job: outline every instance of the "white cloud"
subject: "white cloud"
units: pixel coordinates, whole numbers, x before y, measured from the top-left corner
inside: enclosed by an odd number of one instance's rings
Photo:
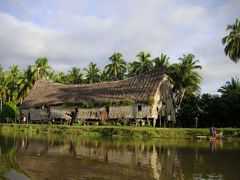
[[[221,44],[221,38],[226,34],[225,29],[226,24],[232,23],[239,13],[240,5],[237,0],[233,0],[225,2],[211,1],[203,1],[203,3],[191,3],[187,1],[171,1],[167,0],[163,1],[153,0],[146,1],[140,0],[104,1],[100,2],[94,1],[69,1],[67,5],[65,1],[59,1],[55,0],[50,2],[46,0],[38,1],[34,4],[24,1],[16,1],[12,0],[11,5],[12,8],[20,7],[18,11],[8,12],[0,8],[0,29],[0,53],[1,63],[6,68],[15,63],[20,65],[24,68],[29,64],[33,64],[36,58],[43,55],[48,57],[50,64],[57,70],[68,71],[71,66],[78,66],[82,69],[88,65],[90,61],[96,62],[100,67],[104,67],[108,62],[108,58],[113,52],[117,51],[121,52],[127,61],[133,60],[138,52],[142,50],[149,51],[153,58],[163,52],[167,53],[171,58],[171,62],[175,62],[182,54],[193,53],[203,66],[201,73],[204,79],[202,85],[202,92],[216,92],[216,89],[232,77],[239,76],[240,64],[234,64],[224,55],[223,48]]]

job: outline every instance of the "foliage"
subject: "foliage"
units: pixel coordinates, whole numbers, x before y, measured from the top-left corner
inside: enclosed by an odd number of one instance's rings
[[[87,82],[85,83],[95,83],[100,82],[101,77],[100,70],[95,63],[91,62],[88,66],[88,70],[87,68],[84,69],[86,72],[87,73],[85,81]]]
[[[72,67],[70,71],[69,72],[68,76],[67,77],[68,80],[67,83],[72,84],[80,84],[82,82],[82,78],[83,74],[80,72],[80,68],[76,67]]]
[[[231,96],[236,96],[240,94],[240,82],[238,78],[231,78],[231,81],[226,82],[226,84],[222,86],[221,87],[218,91],[219,92],[223,95],[221,96],[226,96],[224,97]]]
[[[13,102],[8,102],[4,104],[3,107],[1,114],[1,119],[2,117],[3,122],[8,122],[8,120],[13,121],[17,120],[16,119],[19,115],[19,110],[15,103]]]
[[[178,109],[179,109],[183,99],[184,99],[185,95],[185,93],[191,93],[195,92],[200,89],[199,84],[200,86],[201,79],[202,79],[200,75],[196,70],[201,68],[200,64],[199,66],[198,64],[199,60],[196,60],[194,55],[190,54],[185,55],[185,53],[182,58],[179,58],[180,63],[176,63],[171,65],[170,69],[171,73],[170,75],[173,81],[174,87],[173,86],[173,91],[175,95],[175,103]]]
[[[125,74],[127,70],[126,65],[126,63],[124,59],[122,59],[122,54],[117,52],[118,53],[114,53],[111,57],[109,57],[110,62],[111,60],[111,64],[106,65],[104,69],[105,69],[105,71],[108,75],[108,80],[122,80],[124,78],[124,74]]]
[[[35,65],[37,76],[37,80],[40,79],[48,79],[48,78],[50,75],[52,71],[52,69],[48,64],[48,59],[45,57],[40,57],[36,60]]]
[[[155,69],[156,68],[162,67],[169,68],[170,65],[169,60],[170,59],[167,55],[162,53],[160,56],[161,57],[157,57],[153,59]]]
[[[138,60],[131,63],[129,63],[129,67],[128,72],[129,70],[129,76],[133,76],[148,72],[152,70],[153,70],[153,61],[149,59],[151,57],[150,53],[141,51],[142,52],[139,52],[136,56],[136,57]]]
[[[221,96],[217,95],[204,94],[200,96],[192,94],[188,95],[183,101],[182,105],[177,114],[177,118],[179,122],[179,126],[184,127],[195,127],[195,117],[199,118],[198,119],[198,127],[209,127],[213,126],[220,127],[240,127],[240,119],[239,121],[240,113],[240,92],[239,85],[236,85],[238,81],[232,78],[232,81],[228,81],[228,82],[218,90],[222,93]]]
[[[225,36],[222,40],[223,45],[225,45],[225,46],[224,50],[226,55],[234,62],[236,63],[239,62],[240,58],[240,23],[238,19],[236,19],[235,23],[231,25],[227,25],[226,30],[226,31],[230,30],[230,31],[229,35]]]

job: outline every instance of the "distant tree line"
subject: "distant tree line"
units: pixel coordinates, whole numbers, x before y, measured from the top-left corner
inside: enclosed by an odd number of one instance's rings
[[[226,84],[220,87],[218,91],[221,94],[217,95],[205,94],[200,95],[196,94],[187,94],[183,101],[182,105],[177,114],[177,126],[182,127],[209,127],[213,126],[218,127],[240,127],[240,82],[238,78],[232,78],[231,81],[226,82]]]

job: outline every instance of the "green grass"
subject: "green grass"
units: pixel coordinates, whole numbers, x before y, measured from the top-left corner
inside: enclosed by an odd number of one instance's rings
[[[95,136],[100,136],[98,137],[107,136],[119,136],[140,137],[146,137],[169,138],[191,138],[197,136],[209,136],[209,129],[207,128],[158,128],[146,127],[124,126],[79,126],[57,125],[45,125],[23,124],[0,124],[0,132],[5,133],[3,132],[14,133],[25,133],[29,135],[38,133],[45,134],[53,134],[72,135]],[[240,128],[222,128],[222,131],[225,136],[232,137],[240,137]]]

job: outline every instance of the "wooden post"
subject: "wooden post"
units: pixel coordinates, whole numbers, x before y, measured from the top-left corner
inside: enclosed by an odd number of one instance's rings
[[[153,122],[153,127],[156,127],[156,119],[154,117]]]

